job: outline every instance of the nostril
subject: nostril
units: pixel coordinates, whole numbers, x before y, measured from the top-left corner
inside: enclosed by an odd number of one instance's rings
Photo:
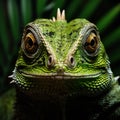
[[[75,63],[74,62],[74,58],[72,56],[70,59],[71,64]]]
[[[64,72],[64,68],[59,68],[57,71],[58,74],[63,74]]]
[[[54,59],[52,55],[50,55],[48,59],[48,66],[50,67],[54,65]]]
[[[69,61],[71,66],[73,67],[75,65],[75,61],[73,56],[70,56]]]

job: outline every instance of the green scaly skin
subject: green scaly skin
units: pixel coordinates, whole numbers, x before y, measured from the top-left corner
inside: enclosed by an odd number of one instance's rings
[[[19,120],[27,120],[25,119],[34,120],[46,120],[50,119],[55,120],[73,120],[79,119],[94,120],[110,120],[115,115],[117,120],[119,117],[118,110],[119,112],[120,107],[115,105],[120,103],[120,95],[117,95],[120,88],[118,84],[118,81],[114,79],[113,74],[110,68],[110,64],[109,60],[99,36],[98,28],[94,24],[84,19],[75,19],[68,23],[65,19],[58,18],[57,20],[42,19],[38,19],[26,25],[23,35],[21,43],[21,47],[19,53],[13,73],[13,82],[15,86],[17,93],[15,108],[16,110],[14,119]],[[97,45],[94,51],[90,52],[89,49],[85,49],[86,41],[91,33],[95,34],[97,38]],[[30,41],[25,42],[26,37],[30,32],[34,37],[37,42],[35,44],[36,48],[31,51],[27,50],[26,43],[32,50],[33,43]],[[92,43],[89,44],[92,46]]]

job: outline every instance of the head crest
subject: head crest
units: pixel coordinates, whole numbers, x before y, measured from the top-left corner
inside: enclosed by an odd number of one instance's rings
[[[54,21],[65,20],[65,10],[62,11],[62,13],[58,7],[57,12],[57,17],[55,18],[54,16],[52,20]]]

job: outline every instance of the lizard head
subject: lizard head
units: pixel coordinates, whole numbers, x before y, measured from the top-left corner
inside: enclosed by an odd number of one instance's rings
[[[38,19],[32,22],[27,24],[24,29],[23,36],[21,41],[21,45],[18,57],[13,74],[13,78],[18,88],[23,91],[31,95],[33,94],[48,95],[72,95],[76,94],[83,95],[93,95],[100,94],[110,86],[112,74],[109,64],[110,64],[106,53],[103,45],[100,39],[99,33],[97,27],[92,23],[85,19],[76,19],[69,22],[66,21],[64,12],[63,10],[62,15],[58,9],[57,19],[53,18],[52,20],[46,19]]]

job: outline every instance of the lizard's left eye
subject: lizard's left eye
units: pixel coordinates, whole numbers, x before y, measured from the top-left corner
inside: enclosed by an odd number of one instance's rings
[[[95,56],[99,47],[99,39],[97,35],[98,34],[96,34],[93,32],[91,32],[87,37],[85,41],[83,47],[84,45],[85,52],[90,56]]]

